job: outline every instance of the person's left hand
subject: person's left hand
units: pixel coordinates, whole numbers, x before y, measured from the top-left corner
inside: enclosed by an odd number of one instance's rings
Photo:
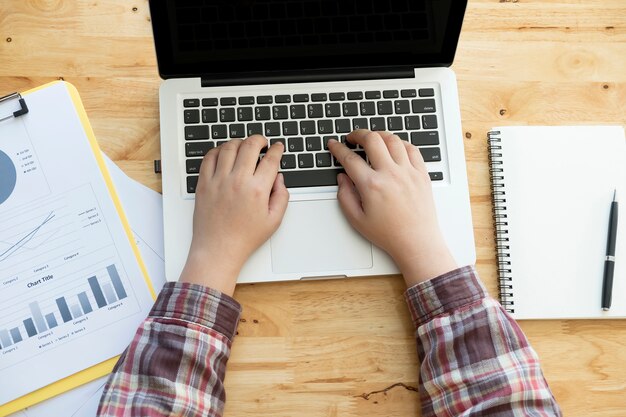
[[[260,151],[267,146],[267,139],[259,135],[254,135],[245,140],[235,139],[209,151],[205,156],[201,166],[197,188],[193,221],[193,237],[187,261],[179,281],[205,285],[232,296],[240,270],[251,254],[267,240],[278,228],[286,211],[289,195],[282,176],[278,171],[284,147],[280,141],[272,145],[257,166]]]

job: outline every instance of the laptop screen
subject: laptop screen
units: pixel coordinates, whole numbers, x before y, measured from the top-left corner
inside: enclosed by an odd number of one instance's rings
[[[451,65],[454,56],[467,0],[204,0],[151,0],[150,5],[159,69],[163,78],[264,71],[313,70],[409,66],[418,67]]]

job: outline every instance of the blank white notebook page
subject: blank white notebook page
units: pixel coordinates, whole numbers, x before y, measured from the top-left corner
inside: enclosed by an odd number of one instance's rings
[[[617,126],[577,126],[573,127],[502,127],[492,129],[500,132],[504,190],[510,253],[514,318],[521,319],[593,318],[626,317],[626,210],[622,208],[622,215],[619,220],[612,308],[607,312],[601,311],[601,297],[610,208],[615,188],[622,207],[626,207],[626,144],[623,127]]]

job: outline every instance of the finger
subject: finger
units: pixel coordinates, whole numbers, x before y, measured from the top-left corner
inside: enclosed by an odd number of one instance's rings
[[[405,141],[402,141],[407,151],[407,154],[411,163],[415,168],[420,170],[427,171],[427,169],[421,153],[417,147]]]
[[[339,142],[334,139],[328,140],[328,148],[331,152],[344,168],[347,173],[356,184],[361,183],[367,176],[373,172],[370,166],[359,156],[342,143]]]
[[[278,174],[275,178],[272,189],[269,201],[269,215],[274,224],[280,224],[286,211],[287,205],[288,207],[289,193],[284,182],[284,178],[282,174]]]
[[[215,172],[216,164],[220,148],[218,147],[212,149],[204,156],[202,164],[201,164],[199,176],[204,178],[206,180],[212,178]]]
[[[275,181],[280,165],[281,158],[284,151],[284,145],[280,142],[276,142],[270,146],[270,147],[263,158],[261,160],[256,168],[255,177],[257,176],[263,179],[269,188]]]
[[[252,175],[255,171],[261,150],[267,146],[268,142],[266,138],[260,135],[253,135],[244,140],[241,144],[235,161],[234,163],[233,172],[237,172],[246,175]]]
[[[360,196],[357,191],[353,182],[346,174],[339,174],[338,179],[339,187],[337,196],[341,209],[351,225],[356,229],[360,230],[363,217],[364,219],[365,214],[363,210]]]
[[[232,170],[236,159],[239,148],[242,142],[242,139],[233,139],[219,146],[220,148],[215,171],[215,175],[225,175],[229,174]]]
[[[406,148],[403,144],[401,139],[396,135],[392,133],[388,132],[378,132],[382,138],[392,158],[397,164],[402,165],[408,165],[410,162]]]
[[[374,169],[380,168],[393,162],[393,160],[382,138],[378,132],[373,132],[364,129],[360,129],[350,133],[347,137],[350,142],[361,145],[364,148],[370,163]]]

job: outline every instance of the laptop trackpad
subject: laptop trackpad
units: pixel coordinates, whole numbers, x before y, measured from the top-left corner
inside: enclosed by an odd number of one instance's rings
[[[315,272],[367,269],[372,267],[372,245],[352,228],[342,213],[337,200],[319,200],[315,201],[298,201],[290,202],[281,226],[271,239],[272,268],[274,273]]]

